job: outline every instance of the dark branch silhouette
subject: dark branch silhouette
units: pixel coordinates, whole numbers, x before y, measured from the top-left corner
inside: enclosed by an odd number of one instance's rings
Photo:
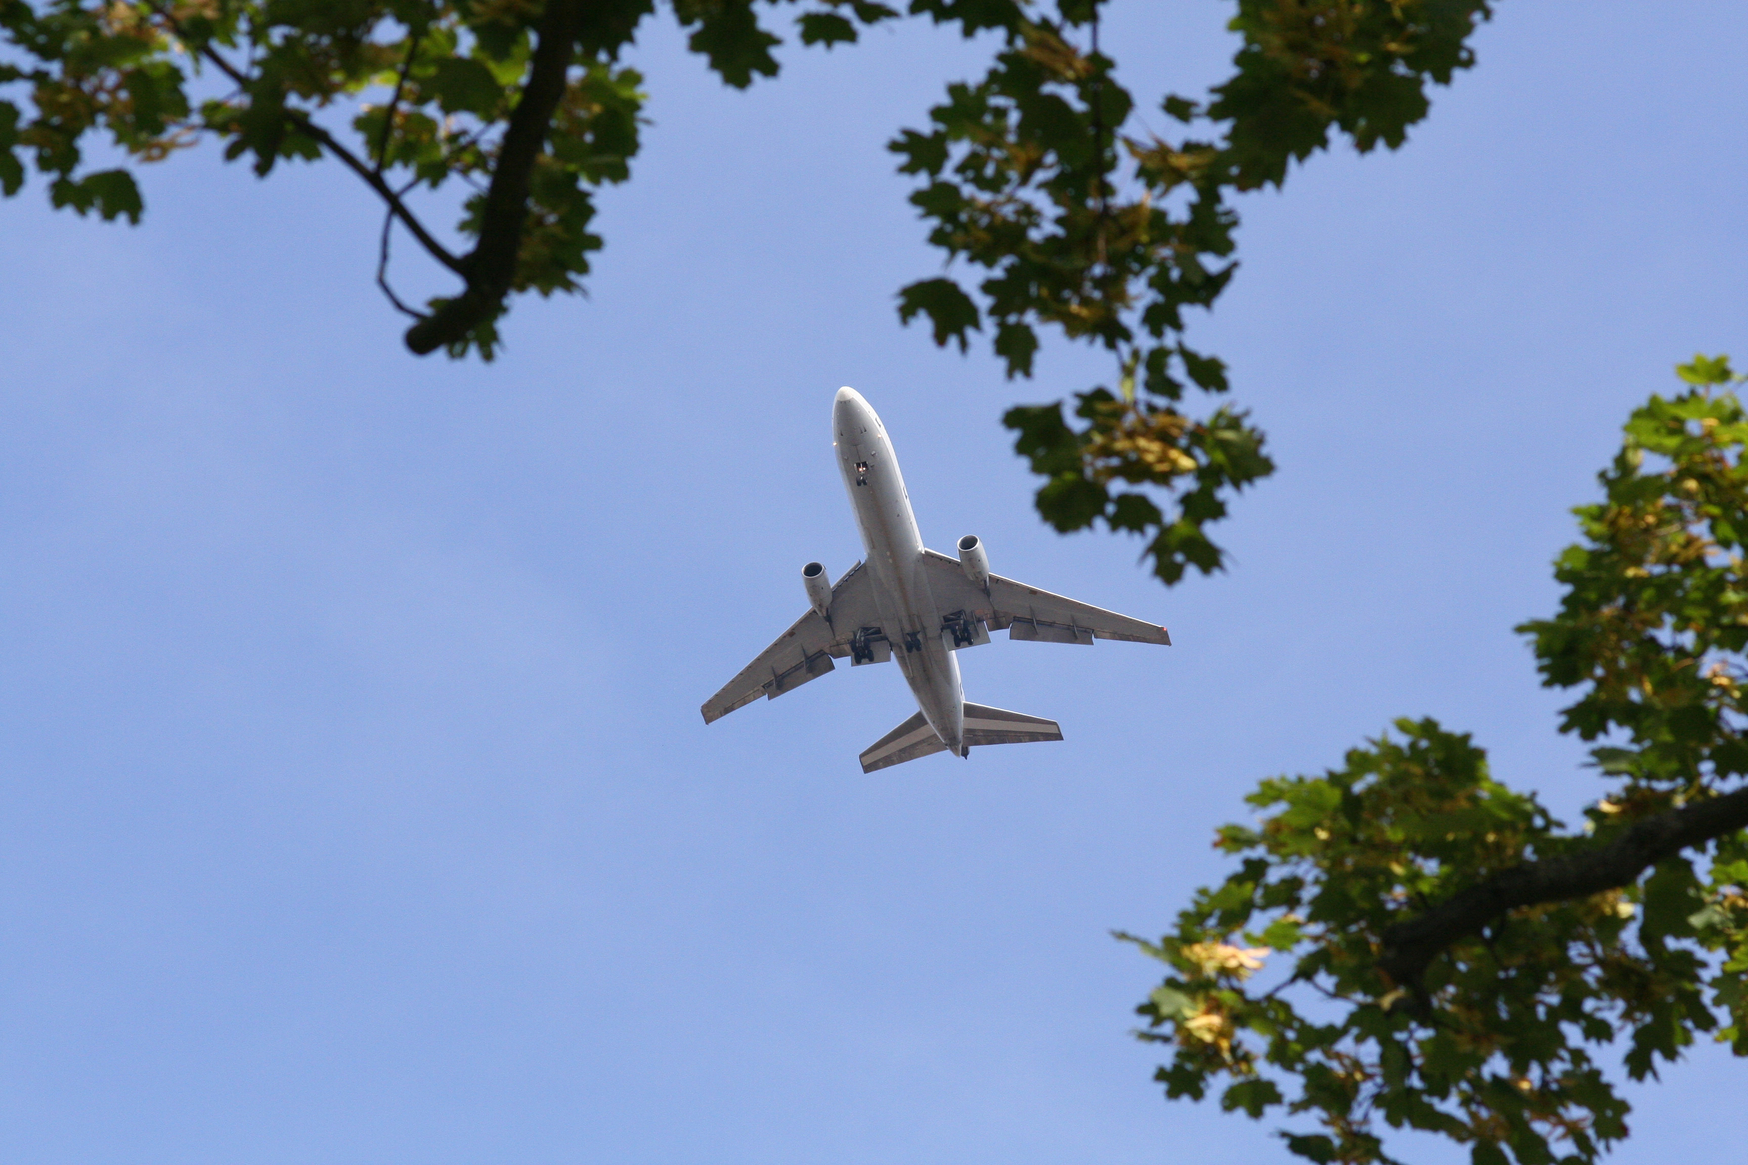
[[[1409,1006],[1426,1006],[1420,979],[1433,959],[1459,940],[1480,933],[1489,924],[1515,909],[1580,898],[1633,884],[1644,871],[1679,852],[1748,827],[1748,786],[1638,821],[1615,838],[1575,852],[1501,870],[1420,915],[1386,928],[1377,965],[1395,986],[1408,990],[1416,998]]]
[[[583,0],[549,0],[538,26],[538,41],[531,63],[531,72],[505,132],[480,217],[478,243],[456,269],[468,283],[464,291],[409,328],[404,339],[409,349],[420,356],[463,339],[475,326],[496,317],[512,287],[528,206],[532,171],[567,83],[567,74],[583,24]]]
[[[387,205],[390,221],[398,220],[432,257],[466,282],[463,291],[426,314],[410,309],[395,296],[386,283],[387,223],[380,248],[378,283],[397,308],[417,318],[404,337],[408,348],[420,356],[464,341],[473,329],[496,318],[513,288],[528,210],[533,173],[567,84],[580,40],[585,48],[611,52],[628,39],[642,12],[590,11],[584,0],[548,0],[540,18],[529,76],[508,121],[481,209],[477,242],[469,253],[458,257],[436,240],[386,181],[383,172],[393,119],[420,43],[415,36],[403,61],[381,134],[370,159],[355,154],[301,110],[284,106],[282,115],[296,131],[312,139],[365,182]],[[209,45],[201,44],[197,53],[247,93],[249,77]],[[189,44],[172,12],[159,3],[151,7]]]

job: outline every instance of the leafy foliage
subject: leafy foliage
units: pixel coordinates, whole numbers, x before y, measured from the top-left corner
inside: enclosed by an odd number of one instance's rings
[[[1111,528],[1152,536],[1148,548],[1158,576],[1169,584],[1179,580],[1189,565],[1210,573],[1220,568],[1221,552],[1203,530],[1205,524],[1226,515],[1225,488],[1243,486],[1272,471],[1272,463],[1262,452],[1262,435],[1247,425],[1245,413],[1222,407],[1203,420],[1193,420],[1170,405],[1138,404],[1131,393],[1119,399],[1103,388],[1079,394],[1075,414],[1090,424],[1076,431],[1064,420],[1061,404],[1014,408],[1005,421],[1021,433],[1015,447],[1048,482],[1038,492],[1038,508],[1059,531],[1072,531],[1103,517]],[[1177,487],[1177,513],[1170,522],[1152,498],[1139,491],[1112,492],[1116,481]]]
[[[1197,131],[1172,141],[1134,130],[1136,102],[1097,43],[1102,0],[909,0],[908,13],[1001,43],[983,79],[951,85],[926,130],[904,130],[890,146],[923,185],[911,196],[945,255],[986,273],[968,290],[951,270],[900,291],[900,318],[927,317],[936,342],[965,348],[986,322],[1010,375],[1030,375],[1044,326],[1112,352],[1118,389],[1095,388],[1067,403],[1012,409],[1005,420],[1045,481],[1036,498],[1041,515],[1064,532],[1100,523],[1141,536],[1160,579],[1219,570],[1223,555],[1206,533],[1234,493],[1273,470],[1245,411],[1220,404],[1198,418],[1183,404],[1186,391],[1225,393],[1225,365],[1183,343],[1186,308],[1210,308],[1235,272],[1231,194],[1284,180],[1288,167],[1343,136],[1362,150],[1398,144],[1428,109],[1426,87],[1471,64],[1466,38],[1489,12],[1488,0],[1236,0],[1234,73],[1199,102],[1167,95],[1164,113]],[[33,162],[56,205],[137,222],[143,207],[130,164],[157,161],[209,135],[264,177],[283,160],[339,159],[385,203],[378,281],[393,304],[416,320],[406,335],[412,350],[493,356],[510,296],[578,291],[603,240],[592,231],[597,188],[626,181],[640,142],[643,78],[618,60],[656,0],[0,0],[0,192],[16,194]],[[899,7],[869,0],[668,0],[690,44],[731,87],[778,74],[781,37],[761,24],[761,12],[789,9],[804,46],[853,43],[861,28],[900,17]],[[401,302],[387,279],[390,235],[396,224],[465,285],[416,309]],[[408,200],[456,180],[470,188],[453,234],[471,249],[459,253],[423,222]],[[89,135],[106,133],[130,166],[83,169]]]
[[[640,143],[643,77],[617,60],[655,0],[148,0],[0,0],[0,191],[12,196],[23,186],[28,163],[48,178],[53,205],[138,221],[143,206],[131,168],[82,169],[92,135],[104,134],[130,163],[155,162],[210,135],[264,178],[282,161],[335,157],[367,183],[387,206],[381,253],[386,267],[389,227],[398,221],[429,254],[468,284],[462,296],[436,299],[419,312],[390,299],[421,321],[408,336],[413,348],[492,357],[507,295],[577,291],[602,240],[591,231],[595,188],[627,180]],[[775,74],[777,37],[759,27],[753,0],[674,0],[674,15],[691,33],[689,43],[730,86]],[[858,25],[896,17],[894,9],[863,0],[813,0],[799,16],[803,43],[854,41]],[[454,180],[471,188],[454,231],[474,248],[455,254],[415,214],[406,200],[419,186],[433,191]],[[350,109],[350,137],[330,120],[340,109]]]
[[[1678,371],[1694,388],[1671,401],[1655,397],[1628,422],[1626,444],[1602,478],[1606,501],[1575,510],[1588,542],[1568,548],[1556,561],[1556,580],[1567,590],[1557,618],[1526,623],[1548,686],[1590,685],[1584,697],[1565,712],[1562,728],[1589,741],[1619,730],[1632,747],[1598,749],[1598,764],[1628,781],[1618,812],[1629,817],[1662,809],[1720,779],[1748,772],[1748,746],[1742,739],[1745,709],[1743,650],[1748,644],[1748,580],[1742,555],[1748,551],[1748,469],[1740,459],[1748,434],[1748,417],[1734,394],[1707,391],[1734,379],[1726,358],[1698,358]]]
[[[999,29],[1005,45],[981,81],[951,85],[927,132],[905,131],[890,146],[925,184],[910,197],[932,226],[930,242],[985,274],[972,293],[948,275],[913,283],[900,294],[902,316],[928,315],[937,343],[968,345],[968,333],[992,325],[994,348],[1012,376],[1031,375],[1041,324],[1109,350],[1116,359],[1119,386],[1077,394],[1073,413],[1087,425],[1071,427],[1061,404],[1012,409],[1004,420],[1045,482],[1036,495],[1039,512],[1061,532],[1103,524],[1142,536],[1157,576],[1173,584],[1191,567],[1211,574],[1223,560],[1204,527],[1226,514],[1225,498],[1273,470],[1244,411],[1221,406],[1199,421],[1181,411],[1187,387],[1216,395],[1227,391],[1224,364],[1183,344],[1186,308],[1210,308],[1235,273],[1232,194],[1284,181],[1288,165],[1328,146],[1334,129],[1364,152],[1381,142],[1394,149],[1429,108],[1426,85],[1445,82],[1473,60],[1465,40],[1490,10],[1485,0],[1240,0],[1231,28],[1242,36],[1232,75],[1200,102],[1169,94],[1161,104],[1166,116],[1200,131],[1173,140],[1129,129],[1137,101],[1114,77],[1115,62],[1098,48],[1098,0],[1059,0],[1053,15],[1036,3],[918,0],[911,8],[974,31]]]
[[[1322,776],[1267,779],[1247,800],[1263,814],[1257,827],[1225,826],[1215,846],[1244,860],[1221,885],[1199,891],[1167,937],[1140,946],[1169,967],[1168,977],[1139,1010],[1149,1023],[1141,1037],[1175,1049],[1158,1076],[1169,1096],[1201,1099],[1221,1080],[1223,1108],[1310,1118],[1317,1127],[1282,1132],[1290,1151],[1315,1162],[1386,1162],[1385,1129],[1417,1128],[1469,1144],[1476,1165],[1586,1163],[1627,1134],[1627,1108],[1595,1057],[1614,1041],[1624,1041],[1626,1074],[1641,1080],[1705,1032],[1748,1056],[1748,832],[1738,823],[1604,892],[1553,900],[1501,914],[1481,933],[1457,933],[1416,983],[1395,982],[1380,964],[1401,922],[1493,877],[1539,868],[1568,868],[1639,826],[1743,796],[1742,691],[1748,631],[1742,540],[1748,536],[1748,414],[1727,387],[1736,380],[1724,358],[1697,358],[1677,371],[1693,387],[1671,401],[1655,397],[1631,415],[1622,452],[1601,478],[1605,500],[1576,510],[1585,539],[1555,561],[1565,596],[1555,618],[1525,623],[1548,686],[1583,688],[1561,728],[1602,744],[1592,754],[1611,790],[1586,811],[1583,831],[1569,832],[1534,799],[1491,778],[1482,750],[1432,721],[1405,721]]]

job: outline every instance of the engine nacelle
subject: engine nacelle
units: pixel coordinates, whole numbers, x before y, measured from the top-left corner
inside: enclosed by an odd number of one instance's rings
[[[813,609],[823,616],[829,615],[832,595],[832,587],[826,571],[820,562],[810,562],[804,566],[802,573],[805,589]]]
[[[990,574],[989,562],[984,547],[976,535],[967,535],[958,540],[957,547],[962,568],[970,581],[981,590],[987,591]]]

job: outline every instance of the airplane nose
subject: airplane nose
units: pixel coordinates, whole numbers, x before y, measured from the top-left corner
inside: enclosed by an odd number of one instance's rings
[[[834,399],[833,415],[834,430],[840,433],[854,433],[868,427],[867,418],[873,413],[865,399],[854,389],[847,386],[839,389]]]

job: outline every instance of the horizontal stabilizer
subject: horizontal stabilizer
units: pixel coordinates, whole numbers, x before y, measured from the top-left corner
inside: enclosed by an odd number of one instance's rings
[[[987,745],[1062,740],[1062,734],[1058,722],[991,707],[965,703],[963,744],[968,748]],[[946,750],[946,746],[920,710],[860,755],[863,772],[868,773]]]
[[[1059,741],[1063,739],[1059,724],[1051,720],[967,702],[964,706],[964,743],[969,746],[1046,741]]]
[[[859,755],[864,773],[906,762],[935,752],[944,751],[946,747],[920,710]]]

